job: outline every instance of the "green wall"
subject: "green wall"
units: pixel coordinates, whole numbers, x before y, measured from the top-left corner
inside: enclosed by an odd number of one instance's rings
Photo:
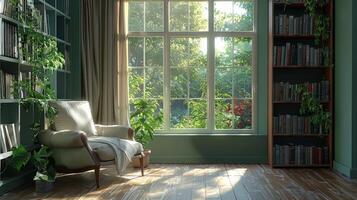
[[[73,99],[81,99],[81,93],[82,89],[81,80],[81,30],[81,14],[80,16],[81,10],[81,0],[71,0],[70,3],[71,3],[70,10],[71,21],[70,28],[71,32],[69,36],[70,41],[71,45],[71,56],[70,54],[71,67],[70,71],[71,71],[70,79],[68,81],[71,90],[68,91],[70,95],[67,95]]]
[[[357,74],[356,65],[354,69],[353,66],[357,64],[356,58],[357,42],[355,38],[353,41],[353,35],[357,35],[356,26],[352,26],[356,23],[356,11],[353,15],[352,9],[357,7],[357,2],[352,0],[339,0],[335,2],[335,81],[335,149],[334,168],[338,171],[350,177],[356,177],[357,157],[357,123],[357,105],[352,103],[357,101],[357,79],[352,77]]]
[[[257,89],[258,94],[257,99],[257,133],[250,135],[209,135],[209,133],[198,135],[156,135],[151,147],[152,151],[151,161],[154,163],[267,163],[267,85],[268,29],[268,1],[258,1],[257,15],[258,13],[257,33],[258,56],[257,77],[258,86]]]

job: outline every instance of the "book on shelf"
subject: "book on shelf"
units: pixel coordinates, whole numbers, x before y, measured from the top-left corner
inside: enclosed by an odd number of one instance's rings
[[[304,0],[273,0],[273,3],[279,3],[290,4],[303,3],[306,1]],[[328,3],[329,0],[325,0],[325,3]]]
[[[16,76],[13,74],[3,72],[5,71],[0,70],[0,94],[2,99],[14,99],[13,92],[13,84],[14,84],[16,80]]]
[[[288,3],[304,3],[304,0],[289,0]],[[287,1],[285,0],[275,0],[272,2],[277,3],[287,3]]]
[[[325,165],[329,163],[329,154],[327,146],[307,146],[294,144],[286,144],[282,145],[276,144],[273,146],[274,162],[275,165],[294,166],[298,166]]]
[[[13,8],[11,2],[10,4],[10,0],[0,0],[0,14],[4,14],[3,15],[11,17],[13,12]]]
[[[309,14],[303,14],[302,16],[298,16],[282,14],[274,17],[274,34],[277,35],[305,35],[303,36],[309,35],[313,35],[314,33],[314,18],[308,15]]]
[[[323,80],[319,82],[309,83],[311,82],[302,83],[298,83],[292,84],[294,83],[284,82],[274,83],[273,86],[273,101],[276,102],[300,102],[301,100],[301,96],[299,93],[299,88],[304,87],[305,87],[310,94],[312,94],[313,97],[321,102],[328,102],[329,100],[329,81],[327,80]]]
[[[273,134],[278,135],[322,135],[320,131],[320,127],[316,126],[313,126],[311,122],[311,118],[308,116],[302,116],[286,114],[287,115],[282,115],[274,116],[273,119]]]
[[[13,58],[18,58],[18,42],[17,29],[17,25],[15,24],[9,23],[5,21],[0,19],[0,55]]]
[[[324,52],[322,48],[316,48],[308,44],[304,44],[300,43],[295,44],[288,42],[284,45],[274,45],[273,50],[273,65],[276,66],[286,66],[290,65],[307,66],[319,66],[324,65]]]

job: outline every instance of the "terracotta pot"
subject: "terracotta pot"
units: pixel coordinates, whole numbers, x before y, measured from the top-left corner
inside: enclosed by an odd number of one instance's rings
[[[144,168],[146,168],[149,164],[150,157],[151,153],[151,150],[144,150],[144,155],[145,155],[143,160]],[[133,167],[138,168],[140,168],[140,160],[139,158],[135,158],[132,163],[133,165]]]

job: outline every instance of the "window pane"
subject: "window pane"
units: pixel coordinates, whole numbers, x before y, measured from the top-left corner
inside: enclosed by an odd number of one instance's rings
[[[233,74],[235,70],[230,68],[220,68],[215,70],[215,94],[216,98],[232,98],[232,97],[233,85],[232,87],[233,79],[234,75]]]
[[[171,79],[170,83],[171,89],[171,97],[174,98],[187,98],[188,96],[189,72],[188,74],[189,69],[187,68],[172,68],[171,71]]]
[[[250,67],[243,67],[236,69],[236,73],[234,73],[235,77],[233,78],[234,82],[233,86],[234,88],[233,93],[234,91],[233,96],[239,98],[252,98],[252,68]]]
[[[252,64],[252,40],[251,38],[239,37],[235,37],[233,40],[233,59],[233,65],[236,66],[251,66]]]
[[[145,40],[145,64],[147,67],[162,66],[163,66],[163,38],[161,37],[147,37]]]
[[[163,20],[163,15],[164,5],[163,1],[149,1],[145,2],[145,31],[148,32],[160,32],[164,31]]]
[[[140,37],[130,37],[128,40],[128,63],[129,67],[143,67],[144,63],[144,38]]]
[[[252,64],[252,39],[247,37],[218,37],[216,38],[215,39],[215,56],[216,66],[219,67],[228,67],[247,66],[251,66]]]
[[[128,12],[129,12],[128,21],[128,28],[129,32],[160,32],[164,31],[163,23],[163,19],[164,5],[163,1],[129,1]]]
[[[128,7],[128,30],[131,32],[135,32],[144,31],[144,2],[130,1]]]
[[[145,98],[162,98],[163,96],[163,69],[161,68],[146,68],[145,71]]]
[[[206,128],[207,122],[207,101],[203,100],[185,100],[179,99],[181,100],[172,100],[171,103],[171,127],[174,128]]]
[[[238,99],[234,98],[236,99],[216,99],[215,102],[215,119],[216,129],[251,129],[252,127],[252,101],[250,100]]]
[[[207,65],[207,38],[171,38],[170,41],[170,62],[169,62],[171,67],[206,67]]]
[[[230,99],[216,99],[215,102],[215,123],[216,129],[232,129],[233,125],[233,118],[234,118],[231,110],[232,100]]]
[[[232,1],[214,1],[214,23],[215,31],[253,31],[254,23],[254,2],[247,0],[236,0]]]
[[[139,68],[132,68],[130,69],[129,70],[129,97],[130,99],[135,98],[143,98],[144,96],[144,70]]]
[[[189,97],[192,98],[206,98],[207,91],[207,87],[206,68],[191,68],[189,72]]]
[[[170,1],[170,31],[177,32],[191,32],[208,31],[208,2],[195,2],[189,1],[191,2],[183,1]]]

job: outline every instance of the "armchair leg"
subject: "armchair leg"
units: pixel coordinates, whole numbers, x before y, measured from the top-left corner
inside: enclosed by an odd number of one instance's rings
[[[100,166],[96,166],[95,169],[95,176],[96,184],[97,188],[99,188],[99,184],[100,172]]]
[[[140,160],[141,173],[143,177],[144,175],[144,169],[143,156],[140,156],[139,160]]]

